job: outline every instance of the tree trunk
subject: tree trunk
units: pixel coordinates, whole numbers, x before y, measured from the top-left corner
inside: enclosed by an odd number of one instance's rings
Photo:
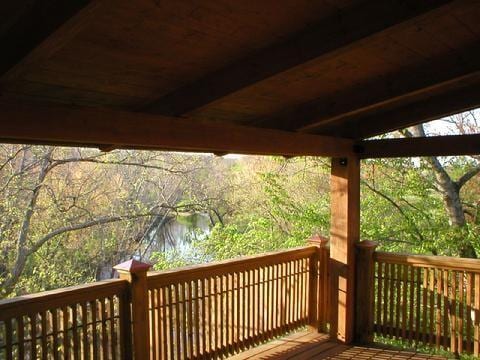
[[[434,172],[437,182],[437,184],[442,195],[444,206],[448,216],[450,225],[457,228],[463,228],[467,226],[463,205],[460,196],[460,191],[461,187],[454,181],[452,179],[438,159],[437,157],[427,157],[425,158]],[[463,239],[458,239],[458,252],[461,257],[477,258],[476,251],[470,242]],[[424,137],[426,136],[423,125],[417,125],[412,128],[411,136]]]

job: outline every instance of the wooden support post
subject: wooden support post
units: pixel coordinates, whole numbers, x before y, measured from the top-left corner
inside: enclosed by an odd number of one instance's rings
[[[133,348],[134,358],[139,360],[148,359],[150,355],[150,339],[148,315],[148,301],[147,278],[147,272],[151,265],[134,260],[130,260],[113,267],[118,271],[120,279],[127,280],[130,284],[130,294],[131,310],[128,306],[123,310],[131,312],[131,319],[133,336]],[[131,342],[132,339],[122,339],[122,341]]]
[[[360,162],[358,157],[352,156],[347,158],[333,158],[331,172],[331,225],[330,248],[330,317],[330,333],[331,337],[345,343],[350,343],[354,340],[355,278],[355,243],[359,241],[360,225]]]
[[[373,256],[378,243],[366,240],[361,242],[356,245],[357,249],[356,256],[356,289],[355,312],[356,316],[355,321],[355,341],[359,343],[366,344],[373,342],[374,310],[374,261]]]
[[[313,245],[318,247],[317,257],[316,292],[315,296],[316,306],[316,316],[315,323],[311,326],[315,326],[315,330],[326,333],[328,320],[328,275],[329,253],[329,247],[328,245],[329,239],[323,236],[315,235],[308,240],[308,245]]]

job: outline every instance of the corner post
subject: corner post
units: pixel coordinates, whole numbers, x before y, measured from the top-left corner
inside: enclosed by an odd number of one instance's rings
[[[360,161],[357,155],[344,158],[332,158],[331,175],[331,224],[330,247],[330,317],[330,334],[331,338],[347,344],[352,342],[354,338],[355,282],[355,243],[359,242],[360,228]]]
[[[119,274],[119,278],[129,282],[131,308],[127,307],[124,311],[131,311],[131,320],[133,336],[133,351],[135,359],[148,359],[150,351],[150,337],[148,315],[148,299],[147,276],[147,272],[151,265],[134,260],[130,260],[113,267]],[[122,339],[122,341],[130,341],[130,339]]]
[[[367,344],[373,342],[374,310],[374,253],[378,243],[366,240],[357,244],[356,267],[356,291],[355,312],[356,316],[355,323],[355,339],[357,343]]]

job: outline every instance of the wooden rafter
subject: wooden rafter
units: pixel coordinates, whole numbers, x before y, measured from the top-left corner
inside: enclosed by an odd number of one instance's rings
[[[212,73],[153,102],[144,111],[167,115],[182,115],[265,79],[286,71],[294,67],[315,59],[331,57],[348,50],[373,35],[440,7],[448,9],[445,5],[451,1],[444,0],[432,1],[368,1],[351,10],[347,13],[329,19],[303,32],[292,37],[285,42],[268,47],[231,65]]]
[[[342,126],[347,123],[353,123],[360,119],[369,117],[390,108],[398,108],[403,105],[414,103],[426,98],[430,98],[434,95],[441,95],[456,91],[459,87],[464,87],[470,84],[480,84],[480,47],[476,45],[466,52],[466,56],[462,58],[455,58],[448,54],[443,58],[418,66],[407,69],[391,76],[373,80],[365,84],[348,89],[327,98],[321,98],[296,107],[264,121],[262,126],[269,127],[273,126],[287,130],[295,130],[304,132],[321,133]],[[384,129],[388,132],[392,124],[390,120],[386,119]],[[415,121],[423,119],[416,118]]]
[[[191,121],[187,119],[140,113],[117,111],[96,108],[59,106],[50,104],[38,105],[15,103],[0,103],[0,142],[16,142],[84,146],[90,146],[108,149],[117,148],[132,148],[182,151],[297,156],[346,156],[353,153],[353,140],[339,138],[248,127],[226,125],[213,122],[205,122]]]
[[[15,77],[29,64],[47,59],[54,52],[86,25],[92,14],[105,1],[101,0],[92,1],[88,0],[80,0],[56,1],[30,1],[28,5],[21,6],[21,1],[14,5],[9,5],[17,7],[16,16],[3,25],[3,30],[0,34],[0,43],[2,43],[2,55],[0,59],[0,73],[3,77],[2,82],[9,78]]]
[[[473,134],[471,135],[458,135],[406,138],[371,140],[363,141],[358,143],[356,148],[361,158],[380,158],[403,157],[432,156],[447,156],[476,155],[480,155],[480,134]]]
[[[458,84],[460,87],[456,89],[451,89],[449,92],[437,94],[433,92],[426,97],[383,111],[379,111],[360,118],[354,118],[338,123],[332,124],[327,128],[317,132],[324,135],[336,135],[351,138],[363,139],[400,129],[420,123],[426,122],[476,108],[480,106],[480,84],[477,82],[471,84],[467,81]]]

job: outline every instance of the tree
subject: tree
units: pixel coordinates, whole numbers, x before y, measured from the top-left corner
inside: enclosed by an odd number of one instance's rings
[[[75,245],[76,249],[88,248],[87,240],[96,245],[89,260],[95,259],[97,273],[103,262],[119,261],[131,255],[140,245],[137,236],[153,217],[163,213],[166,209],[178,211],[197,207],[198,204],[181,201],[183,193],[182,187],[190,173],[200,170],[201,162],[193,158],[185,162],[181,155],[120,151],[108,154],[92,150],[10,145],[2,145],[0,157],[0,210],[2,214],[0,221],[0,251],[6,260],[0,267],[0,288],[4,296],[13,292],[18,293],[21,289],[15,289],[27,267],[37,273],[43,270],[30,263],[46,244],[56,239],[62,239],[61,247],[65,254],[69,242]],[[113,225],[122,221],[122,228]]]

